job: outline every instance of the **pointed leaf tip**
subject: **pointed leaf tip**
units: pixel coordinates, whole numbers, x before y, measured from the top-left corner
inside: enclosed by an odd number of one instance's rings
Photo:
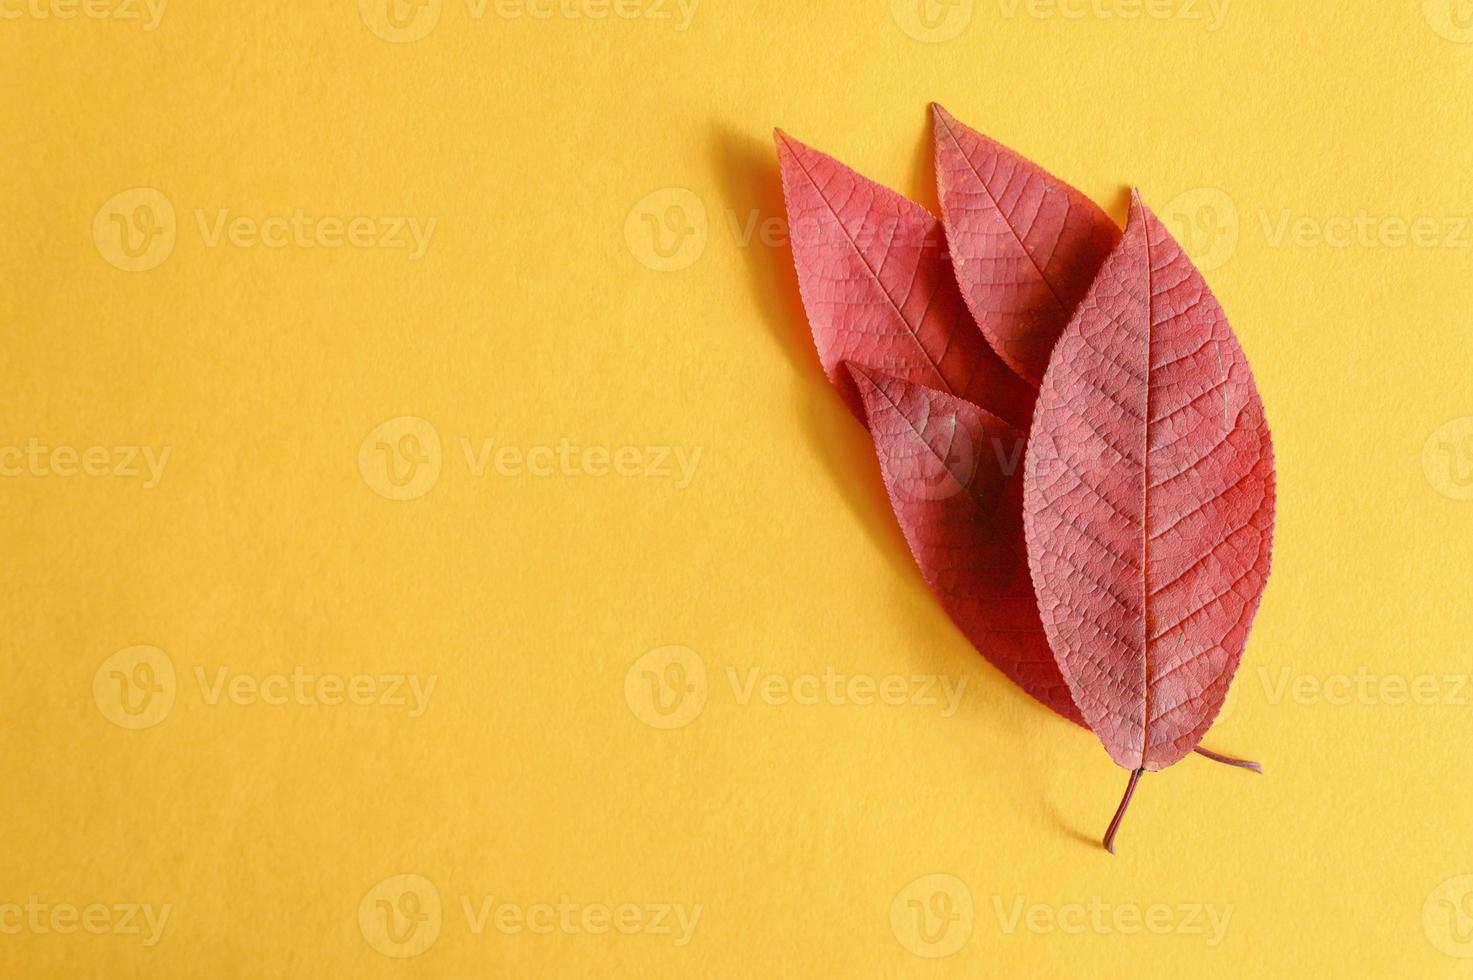
[[[1112,220],[1087,197],[1024,157],[962,123],[937,104],[935,113],[934,156],[944,224],[956,278],[973,318],[992,347],[1020,378],[1035,390],[1041,383],[1053,348],[1121,234]]]
[[[951,270],[940,222],[928,210],[862,175],[837,160],[780,132],[776,137],[792,248],[804,306],[824,370],[856,416],[864,419],[863,405],[841,365],[846,359],[880,367],[895,377],[950,393],[987,408],[1023,429],[1029,424],[1035,392],[1011,373],[971,322]]]

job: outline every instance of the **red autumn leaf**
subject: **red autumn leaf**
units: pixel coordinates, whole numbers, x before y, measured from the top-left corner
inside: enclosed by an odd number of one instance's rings
[[[1114,222],[1090,199],[1011,150],[958,122],[942,107],[933,103],[935,165],[946,237],[961,290],[974,319],[1002,359],[1035,388],[1041,383],[1052,349],[1121,234]]]
[[[842,365],[847,359],[985,406],[1019,428],[1027,428],[1036,394],[1000,360],[971,321],[949,265],[941,225],[927,210],[779,131],[776,135],[792,244],[802,297],[823,367],[856,415],[863,419],[862,403]]]
[[[994,666],[1036,700],[1075,724],[1086,726],[1049,647],[1030,578],[1022,515],[1024,435],[1000,419],[962,399],[849,363],[848,367],[865,405],[868,424],[892,507],[923,578],[965,636]],[[1217,762],[1257,770],[1258,765],[1198,747],[1197,752]]]
[[[1126,233],[1055,348],[1039,397],[1025,468],[1025,524],[1032,574],[1049,640],[1077,705],[1116,763],[1133,772],[1129,789],[1105,842],[1109,845],[1140,774],[1166,768],[1194,750],[1217,715],[1236,671],[1269,573],[1275,490],[1270,434],[1248,363],[1222,311],[1197,269],[1136,194]]]
[[[1008,423],[960,398],[901,380],[852,363],[848,366],[864,403],[869,426],[892,507],[925,581],[965,636],[994,665],[1029,694],[1069,720],[1083,724],[1044,635],[1028,570],[1022,518],[1024,436]]]

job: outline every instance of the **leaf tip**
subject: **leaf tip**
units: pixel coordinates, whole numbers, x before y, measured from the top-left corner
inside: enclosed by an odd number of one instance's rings
[[[845,359],[841,363],[842,367],[857,387],[863,391],[876,386],[875,380],[871,372],[867,367],[849,359]]]

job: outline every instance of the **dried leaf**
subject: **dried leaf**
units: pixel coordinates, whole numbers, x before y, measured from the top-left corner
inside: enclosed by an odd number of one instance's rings
[[[1020,376],[1036,388],[1041,383],[1051,351],[1121,234],[1116,225],[1093,201],[1023,157],[955,120],[943,107],[933,104],[935,162],[943,221],[955,271],[967,306],[993,348]]]
[[[856,415],[863,419],[862,401],[841,364],[847,359],[985,406],[1018,428],[1027,428],[1036,394],[1007,367],[985,341],[968,314],[946,257],[942,226],[927,210],[779,131],[776,135],[792,244],[802,297],[823,367]]]
[[[1036,699],[1073,722],[1084,724],[1046,641],[1029,575],[1022,518],[1022,460],[1026,437],[1008,423],[962,399],[852,364],[848,365],[865,406],[869,426],[892,507],[923,578],[965,636],[998,669]]]
[[[1039,398],[1025,469],[1025,524],[1032,574],[1049,640],[1076,704],[1115,762],[1134,773],[1164,769],[1194,750],[1220,710],[1240,659],[1269,573],[1275,490],[1271,442],[1262,404],[1243,352],[1201,274],[1136,194],[1125,234],[1054,350]]]

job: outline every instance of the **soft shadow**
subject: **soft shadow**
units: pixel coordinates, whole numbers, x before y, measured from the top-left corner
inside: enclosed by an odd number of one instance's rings
[[[777,157],[770,136],[759,139],[723,126],[712,141],[716,170],[721,180],[723,233],[732,234],[746,269],[748,283],[767,332],[785,354],[804,403],[800,421],[818,457],[848,507],[869,536],[898,567],[910,570],[909,552],[894,521],[872,449],[862,426],[845,408],[825,377],[812,341],[800,295],[790,247],[786,241],[786,216]],[[784,230],[773,245],[764,240],[761,228],[778,218]]]
[[[1131,202],[1132,189],[1128,187],[1121,187],[1104,208],[1106,212],[1117,225],[1123,229],[1127,224]]]
[[[720,233],[733,235],[763,327],[785,355],[802,402],[799,422],[839,494],[865,532],[900,574],[912,580],[918,576],[905,539],[894,519],[868,436],[828,383],[814,349],[785,233],[780,244],[766,244],[761,229],[771,218],[786,219],[776,152],[768,133],[759,138],[723,126],[713,138],[714,163],[721,182]],[[991,727],[1008,745],[1007,758],[1025,758],[1038,814],[1068,836],[1097,849],[1100,843],[1093,833],[1066,823],[1049,780],[1059,760],[1044,758],[1043,745],[1054,741],[1030,737],[1033,725],[1067,725],[1008,682],[998,670],[986,664],[979,676],[988,686],[987,708],[969,699],[964,710],[979,712],[978,725]],[[913,159],[908,189],[910,197],[938,214],[929,125],[922,128]],[[1127,214],[1131,196],[1127,188],[1120,197],[1119,215]],[[920,636],[934,619],[916,625]],[[960,663],[939,668],[950,672],[964,666]],[[996,755],[979,753],[981,764]]]
[[[910,167],[910,172],[905,191],[907,197],[924,207],[933,215],[940,216],[939,193],[936,181],[933,142],[934,117],[931,112],[927,110],[925,126],[920,127]]]

